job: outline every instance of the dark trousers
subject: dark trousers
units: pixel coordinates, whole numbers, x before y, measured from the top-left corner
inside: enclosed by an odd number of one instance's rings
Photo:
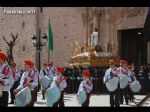
[[[129,87],[129,93],[128,91],[129,97],[129,99],[132,103],[134,100],[134,94]]]
[[[42,90],[42,94],[44,100],[45,98],[45,90]]]
[[[120,98],[119,95],[120,97],[119,90],[118,88],[116,91],[112,92],[110,92],[110,106],[113,107],[119,107],[120,106],[120,102],[119,101]]]
[[[37,102],[37,92],[35,92],[34,95],[34,102]]]
[[[19,83],[19,81],[15,81],[12,88],[10,90],[11,97],[11,101],[14,101],[15,100],[15,96],[13,92],[14,92],[14,90],[18,87]]]
[[[35,92],[33,90],[31,93],[32,100],[31,101],[26,107],[34,107],[35,97]]]
[[[1,98],[0,96],[0,107],[8,107],[8,99],[9,95],[8,91],[3,91],[2,95],[3,94]]]
[[[58,107],[59,104],[59,107],[65,107],[64,100],[64,93],[62,91],[61,94],[60,98],[57,102],[52,105],[52,107]]]
[[[90,94],[87,94],[87,98],[85,102],[80,106],[84,107],[89,107],[90,101]]]
[[[124,101],[124,97],[125,99],[126,104],[128,104],[129,96],[129,87],[127,86],[126,88],[122,89],[120,89],[120,103],[123,103]]]

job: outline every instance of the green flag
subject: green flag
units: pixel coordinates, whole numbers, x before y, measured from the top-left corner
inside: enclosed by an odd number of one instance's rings
[[[49,21],[48,28],[48,49],[52,51],[53,51],[53,36],[50,23],[50,19]]]

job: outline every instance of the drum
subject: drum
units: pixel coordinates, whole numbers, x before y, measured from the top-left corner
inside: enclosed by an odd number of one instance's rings
[[[121,73],[119,73],[118,76],[120,78],[124,75]]]
[[[139,81],[136,80],[134,81],[130,84],[130,88],[133,93],[137,93],[141,90],[141,86],[139,82]]]
[[[44,76],[41,80],[41,85],[42,89],[44,89],[48,87],[51,82],[50,78],[48,76]]]
[[[19,107],[25,107],[26,106],[32,101],[30,88],[28,86],[24,88],[15,95],[16,106]]]
[[[0,96],[1,98],[3,94],[2,89],[0,86]]]
[[[60,95],[61,95],[60,91],[56,85],[55,86],[48,88],[48,90],[45,94],[46,104],[47,106],[51,106],[55,103],[60,99]]]
[[[87,99],[87,95],[86,95],[85,91],[79,91],[77,98],[78,104],[82,105],[86,100]]]
[[[125,75],[124,74],[121,78],[120,76],[119,85],[120,83],[120,88],[123,89],[126,87],[127,87],[129,81],[129,77]]]
[[[113,77],[111,80],[110,78],[108,82],[106,82],[106,87],[108,90],[108,91],[112,92],[116,90],[118,87],[119,78],[117,77]]]

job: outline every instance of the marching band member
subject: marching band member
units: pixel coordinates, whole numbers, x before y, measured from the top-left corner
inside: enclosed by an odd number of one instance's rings
[[[128,69],[128,71],[129,83],[130,84],[137,79],[136,78],[134,71],[133,73],[133,70],[132,66],[130,66],[129,64]],[[129,94],[130,100],[132,103],[134,99],[134,95],[133,92],[129,89]]]
[[[37,91],[35,89],[38,85],[38,78],[35,71],[33,69],[34,63],[30,60],[24,60],[24,69],[25,69],[20,81],[20,85],[18,87],[14,92],[14,94],[16,94],[22,89],[27,86],[29,87],[31,91],[31,95],[32,99],[30,104],[26,106],[34,106],[34,96],[35,92],[33,91]]]
[[[40,70],[40,74],[39,77],[41,83],[41,79],[45,76],[47,75],[47,77],[49,72],[48,69],[48,63],[44,62],[43,64],[43,68]],[[42,91],[43,101],[45,98],[44,94],[45,92],[44,87],[43,89],[42,87]]]
[[[12,66],[11,66],[14,80],[14,82],[13,86],[10,91],[11,95],[11,100],[10,104],[14,104],[15,97],[13,93],[14,90],[18,87],[21,76],[20,71],[16,66],[17,66],[16,62],[12,62]]]
[[[106,85],[106,82],[110,79],[114,77],[118,77],[118,71],[116,66],[115,68],[115,61],[113,60],[109,60],[109,62],[110,68],[106,70],[105,75],[103,79],[103,81]],[[114,107],[119,107],[120,106],[119,99],[119,85],[118,83],[118,87],[114,92],[110,92],[110,106],[112,107],[116,106]]]
[[[128,98],[130,98],[128,97],[128,86],[126,88],[122,89],[120,88],[120,104],[123,104],[123,102],[124,100],[123,99],[125,98],[125,101],[128,106]],[[118,69],[119,74],[124,74],[124,75],[127,75],[127,70],[125,64],[126,64],[126,61],[123,60],[120,60],[120,67]],[[123,98],[123,97],[125,97]]]
[[[54,104],[53,103],[53,107],[57,107],[59,104],[59,107],[64,107],[65,106],[64,103],[64,94],[66,90],[67,85],[66,80],[66,78],[62,75],[63,71],[63,68],[61,66],[57,66],[56,69],[56,75],[53,79],[52,84],[51,82],[51,86],[56,85],[57,85],[57,86],[59,89],[61,93],[60,99]]]
[[[48,77],[52,80],[54,76],[55,72],[55,68],[53,62],[54,61],[50,61],[48,69]]]
[[[86,101],[82,104],[82,107],[88,107],[90,103],[90,97],[92,92],[93,86],[92,82],[89,80],[90,72],[87,70],[83,70],[82,74],[83,80],[80,84],[77,95],[79,94],[79,91],[85,91],[87,96],[87,97]]]
[[[34,98],[34,102],[37,102],[37,93],[39,90],[39,80],[38,81],[38,86],[34,88],[34,93],[35,91]],[[37,67],[33,66],[32,67],[32,68],[35,73],[35,74],[38,78],[39,79],[39,71],[38,71]]]
[[[8,58],[6,54],[4,52],[0,51],[0,107],[7,107],[8,105],[9,92],[10,90],[13,85],[14,81],[11,68],[5,63],[6,59]]]

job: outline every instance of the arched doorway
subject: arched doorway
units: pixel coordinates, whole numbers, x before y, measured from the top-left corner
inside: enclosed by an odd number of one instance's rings
[[[118,35],[119,33],[118,38],[119,50],[119,54],[122,60],[123,59],[124,59],[128,61],[130,65],[132,63],[139,64],[143,63],[142,60],[142,51],[143,53],[142,44],[143,36],[142,32],[142,28],[136,28],[134,29],[118,30]]]

